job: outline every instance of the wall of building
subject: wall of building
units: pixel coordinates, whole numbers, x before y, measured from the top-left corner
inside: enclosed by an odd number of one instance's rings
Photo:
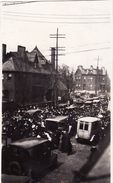
[[[2,87],[3,95],[3,99],[4,101],[13,102],[15,101],[15,83],[14,85],[15,81],[15,76],[13,72],[6,72],[4,73],[3,74]]]
[[[108,76],[105,70],[105,68],[99,69],[100,68],[96,69],[94,69],[91,65],[91,68],[89,69],[85,69],[81,66],[79,66],[75,74],[75,90],[83,91],[82,90],[97,92],[98,91],[103,93],[107,90],[108,91],[110,87],[110,82],[108,78]]]
[[[3,99],[9,102],[14,102],[18,104],[22,104],[36,102],[42,102],[45,100],[52,100],[53,90],[53,85],[55,66],[55,48],[52,49],[52,54],[51,63],[48,62],[48,63],[39,68],[40,67],[34,67],[34,61],[33,63],[28,60],[26,53],[26,48],[22,46],[18,46],[17,52],[10,52],[10,54],[6,53],[6,45],[3,45],[3,57],[5,57],[5,62],[9,61],[8,62],[6,69],[7,70],[3,70]],[[12,61],[10,65],[9,62],[10,64],[10,59],[12,56]],[[13,71],[8,72],[8,68]],[[9,73],[11,77],[7,78]],[[4,63],[4,58],[3,60],[3,65]],[[44,59],[44,57],[41,58]]]
[[[82,90],[96,91],[95,90],[95,85],[96,79],[95,75],[83,75],[82,78]]]

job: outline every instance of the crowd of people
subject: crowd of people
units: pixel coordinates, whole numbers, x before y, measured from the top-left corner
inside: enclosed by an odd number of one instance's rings
[[[61,105],[55,106],[46,104],[46,106],[39,108],[39,106],[38,105],[34,105],[24,106],[17,109],[13,111],[6,111],[3,113],[2,120],[2,131],[3,143],[9,140],[9,142],[15,141],[24,138],[33,137],[37,137],[41,136],[42,137],[47,138],[55,143],[57,147],[58,147],[60,143],[60,149],[62,152],[67,150],[68,148],[68,153],[70,153],[72,149],[71,143],[70,142],[70,138],[74,135],[76,134],[77,126],[77,120],[82,117],[88,116],[97,117],[101,118],[102,125],[104,128],[109,124],[110,120],[110,111],[107,110],[108,102],[108,100],[104,99],[103,100],[96,103],[90,103],[80,102],[72,103],[71,107],[67,106],[71,104],[68,103],[65,105]],[[46,118],[54,117],[55,116],[68,116],[67,127],[66,129],[62,131],[58,130],[53,134],[47,131],[46,126]],[[31,109],[37,109],[35,113],[31,113],[27,112]]]

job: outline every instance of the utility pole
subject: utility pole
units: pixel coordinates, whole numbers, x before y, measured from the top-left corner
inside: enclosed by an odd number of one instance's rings
[[[58,46],[59,42],[58,43],[59,38],[65,38],[65,34],[59,34],[59,31],[57,27],[57,31],[56,34],[50,34],[50,38],[55,38],[56,40],[56,45],[55,52],[56,50],[55,57],[55,62],[56,62],[55,66],[56,64],[55,69],[56,73],[55,78],[54,93],[54,101],[55,107],[57,105],[58,101],[58,56],[62,56],[65,54],[59,54],[59,51],[64,51],[64,47],[60,47]]]

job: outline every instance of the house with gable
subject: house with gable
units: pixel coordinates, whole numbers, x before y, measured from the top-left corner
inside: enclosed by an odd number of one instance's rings
[[[36,47],[30,52],[26,51],[26,48],[22,46],[18,46],[17,50],[16,52],[12,52],[6,53],[6,45],[3,45],[3,49],[2,51],[3,55],[2,60],[3,58],[2,75],[2,82],[3,88],[2,86],[3,97],[3,101],[11,102],[19,104],[34,103],[48,101],[52,101],[53,99],[53,91],[55,80],[55,59],[53,56],[51,62],[47,60],[37,47]]]
[[[78,91],[87,91],[91,93],[99,93],[97,92],[105,93],[106,91],[109,92],[110,90],[110,82],[107,72],[104,67],[100,68],[99,67],[95,68],[91,65],[90,68],[86,69],[87,68],[83,68],[83,66],[79,65],[75,73],[75,90]]]

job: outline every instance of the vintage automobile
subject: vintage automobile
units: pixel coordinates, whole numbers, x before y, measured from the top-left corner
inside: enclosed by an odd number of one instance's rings
[[[47,132],[50,134],[52,140],[53,148],[54,150],[54,148],[58,148],[60,139],[61,132],[64,130],[67,130],[68,128],[68,116],[55,116],[57,117],[47,118],[46,120],[46,124],[45,122]]]
[[[47,118],[46,121],[46,129],[51,131],[55,131],[59,129],[64,130],[67,128],[68,124],[68,116],[55,116],[57,117]]]
[[[24,116],[29,117],[34,117],[32,118],[37,119],[39,114],[41,111],[42,110],[38,108],[36,109],[30,109],[26,111],[25,110]]]
[[[57,165],[57,154],[53,153],[51,149],[51,142],[46,139],[42,138],[27,138],[25,139],[19,140],[9,144],[8,146],[3,146],[2,151],[2,173],[10,174],[15,175],[22,175],[27,176],[25,175],[30,175],[33,177],[38,176],[40,175],[50,167],[53,167]]]
[[[93,117],[89,117],[89,116],[87,117],[79,118],[77,124],[77,130],[76,139],[80,139],[87,140],[91,142],[93,142],[93,141],[98,134],[100,134],[101,126],[101,120],[99,118]]]

